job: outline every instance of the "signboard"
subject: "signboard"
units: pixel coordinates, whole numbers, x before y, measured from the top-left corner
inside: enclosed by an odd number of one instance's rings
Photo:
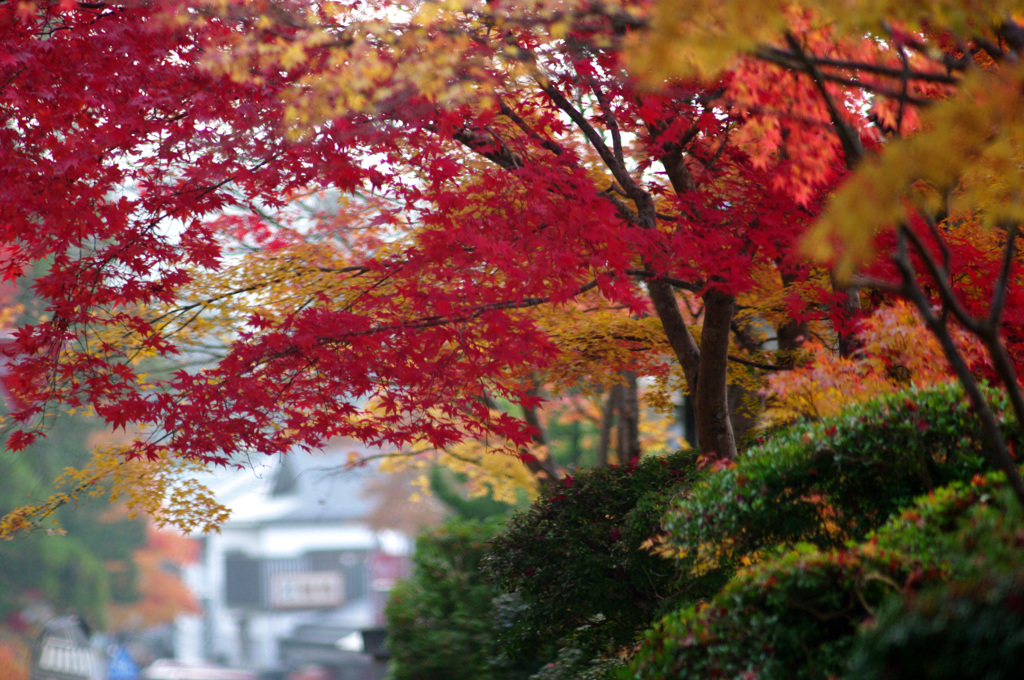
[[[103,680],[105,666],[102,655],[92,647],[85,628],[77,617],[64,617],[47,623],[34,646],[30,670],[30,680]]]
[[[371,586],[375,591],[389,591],[399,579],[407,578],[409,570],[409,558],[404,555],[393,555],[380,551],[374,551],[369,558],[369,567]]]
[[[273,609],[305,609],[336,608],[344,603],[344,584],[342,574],[338,571],[307,571],[301,572],[271,574],[269,581],[269,606]]]

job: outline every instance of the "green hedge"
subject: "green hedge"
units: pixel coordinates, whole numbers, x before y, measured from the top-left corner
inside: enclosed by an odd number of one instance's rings
[[[873,540],[881,547],[912,552],[927,566],[943,570],[944,579],[918,597],[892,599],[880,613],[875,623],[862,629],[850,658],[850,680],[880,680],[890,678],[919,678],[923,680],[951,680],[957,678],[988,680],[1019,678],[1024,670],[1024,509],[1009,490],[1001,473],[993,473],[941,489],[919,500],[879,530]]]
[[[812,546],[803,546],[777,559],[739,572],[709,603],[684,608],[665,617],[647,633],[625,677],[641,680],[728,678],[775,680],[821,679],[837,677],[842,671],[857,627],[890,595],[910,585],[938,577],[939,572],[922,572],[917,562],[905,556],[866,545],[822,552]]]
[[[387,645],[391,655],[390,680],[488,680],[508,677],[495,663],[502,653],[495,628],[495,610],[493,599],[499,593],[485,579],[481,563],[488,547],[487,542],[500,528],[497,522],[459,520],[450,522],[418,537],[413,560],[413,571],[409,579],[400,582],[392,592],[386,607]]]
[[[926,564],[944,569],[954,579],[972,579],[998,572],[1014,573],[1024,566],[1024,510],[1009,489],[1001,472],[994,472],[984,475],[977,475],[968,482],[957,482],[928,494],[890,520],[873,535],[879,545],[916,555]]]
[[[992,680],[1020,678],[1024,657],[1024,510],[1011,494],[1001,473],[989,473],[930,492],[897,515],[860,545],[824,552],[809,545],[741,571],[709,604],[689,607],[668,615],[647,633],[643,644],[632,660],[628,677],[637,680],[720,677],[752,679],[788,678],[866,680],[917,678],[925,680],[982,679]]]
[[[637,632],[655,618],[665,601],[694,585],[683,581],[676,561],[657,556],[639,546],[660,531],[660,520],[669,500],[697,476],[695,453],[679,453],[664,457],[643,458],[637,465],[591,469],[563,481],[557,490],[511,518],[503,532],[494,539],[487,565],[498,586],[515,596],[517,605],[505,642],[513,655],[547,646],[553,658],[552,642],[571,637],[571,647],[587,650],[587,655],[599,655],[631,642]]]
[[[771,439],[743,453],[733,468],[716,472],[694,486],[689,495],[677,502],[664,521],[672,544],[683,554],[686,567],[696,574],[713,567],[728,572],[743,558],[767,549],[779,550],[805,541],[824,549],[860,539],[922,493],[991,469],[977,436],[974,416],[959,387],[951,386],[923,391],[912,390],[853,407],[839,416],[819,423],[802,423],[773,434]],[[1021,442],[1020,429],[1012,418],[1003,419],[1003,428],[1010,442]],[[1004,398],[995,392],[987,393],[998,415],[1009,411]]]
[[[827,678],[843,676],[853,655],[852,678],[931,677],[912,665],[892,665],[921,655],[928,645],[944,644],[927,625],[929,611],[948,621],[950,657],[935,678],[957,677],[955,669],[971,668],[969,649],[996,639],[982,630],[972,643],[970,617],[977,616],[983,627],[1006,626],[1010,641],[993,653],[994,667],[1011,668],[1016,649],[1016,614],[1011,610],[1024,560],[1024,515],[983,454],[972,411],[957,386],[921,391],[914,390],[853,407],[836,418],[789,427],[744,453],[733,467],[710,474],[693,485],[687,495],[675,501],[665,520],[670,544],[680,552],[680,563],[690,574],[736,574],[709,602],[687,607],[666,616],[648,632],[625,677],[638,679],[673,678]],[[1000,394],[988,392],[1008,440],[1019,446],[1022,434]],[[878,626],[857,634],[860,626],[882,611]]]
[[[847,680],[901,680],[908,677],[917,680],[1016,680],[1024,675],[1024,574],[994,576],[978,580],[956,581],[930,590],[919,597],[894,599],[881,612],[876,623],[860,633],[850,657]]]

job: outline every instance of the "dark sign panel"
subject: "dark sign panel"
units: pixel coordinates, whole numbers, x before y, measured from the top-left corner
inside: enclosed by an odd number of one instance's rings
[[[279,559],[268,559],[254,558],[241,553],[230,553],[225,556],[226,586],[226,599],[229,607],[269,610],[335,609],[347,601],[347,585],[343,571],[344,565],[340,563],[336,554],[333,563],[328,562],[328,568],[314,568],[311,560],[306,557]]]
[[[271,574],[269,582],[269,604],[272,609],[306,609],[335,608],[344,604],[344,583],[340,571],[307,571],[309,572]]]

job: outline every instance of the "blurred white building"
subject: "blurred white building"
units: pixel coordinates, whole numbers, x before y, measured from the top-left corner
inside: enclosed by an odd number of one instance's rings
[[[367,492],[368,483],[381,475],[369,468],[344,470],[354,446],[337,446],[320,455],[298,453],[257,461],[241,470],[220,470],[204,481],[233,512],[219,533],[199,537],[203,547],[201,561],[187,576],[204,607],[204,615],[180,621],[176,637],[176,656],[183,661],[209,661],[263,673],[267,677],[284,677],[285,672],[312,663],[328,668],[333,680],[376,676],[356,669],[370,657],[363,653],[363,637],[379,641],[385,597],[396,579],[405,575],[412,546],[410,538],[396,531],[372,529],[370,519],[376,502]]]

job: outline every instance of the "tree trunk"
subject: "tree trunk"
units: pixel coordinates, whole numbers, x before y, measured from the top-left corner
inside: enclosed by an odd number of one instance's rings
[[[727,391],[727,376],[729,339],[735,306],[733,297],[713,290],[704,295],[705,310],[700,349],[687,328],[671,286],[664,281],[647,280],[647,289],[671,348],[682,367],[695,412],[698,445],[702,453],[722,458],[734,458],[737,452],[730,416]]]
[[[621,388],[621,385],[615,384],[610,389],[602,412],[602,416],[600,426],[598,448],[596,454],[595,466],[600,467],[606,467],[609,463],[609,457],[611,434],[615,418],[616,404],[618,400],[618,392]]]
[[[777,362],[786,365],[791,365],[794,353],[801,348],[805,341],[809,332],[809,327],[807,321],[798,321],[791,319],[777,327],[777,343],[778,347]],[[797,277],[791,274],[782,274],[781,279],[784,287],[790,287],[796,283]]]
[[[682,368],[690,394],[694,396],[701,357],[701,353],[685,322],[678,305],[674,291],[668,283],[655,279],[651,279],[646,282],[649,296],[664,330],[667,340]]]
[[[639,406],[637,376],[632,371],[624,370],[621,375],[625,382],[621,387],[618,407],[619,413],[617,429],[617,463],[625,465],[640,458],[641,450],[639,435]]]
[[[701,340],[701,358],[695,396],[695,405],[697,436],[702,453],[715,455],[720,458],[734,458],[737,454],[735,439],[730,417],[727,383],[728,355],[732,321],[735,310],[735,297],[716,290],[709,290],[704,297],[705,309]]]
[[[830,279],[834,292],[841,296],[840,300],[841,316],[839,326],[836,328],[839,354],[841,358],[852,358],[860,348],[860,340],[852,329],[852,325],[860,310],[860,298],[858,289],[854,287],[844,287],[836,280],[834,273],[830,273]]]
[[[544,448],[545,455],[544,459],[525,457],[524,461],[531,470],[537,476],[543,487],[548,487],[551,483],[560,479],[558,468],[551,454],[545,431],[535,408],[523,407],[524,421],[534,429],[533,442]],[[540,391],[539,385],[535,383],[530,392],[530,396],[537,396]]]

